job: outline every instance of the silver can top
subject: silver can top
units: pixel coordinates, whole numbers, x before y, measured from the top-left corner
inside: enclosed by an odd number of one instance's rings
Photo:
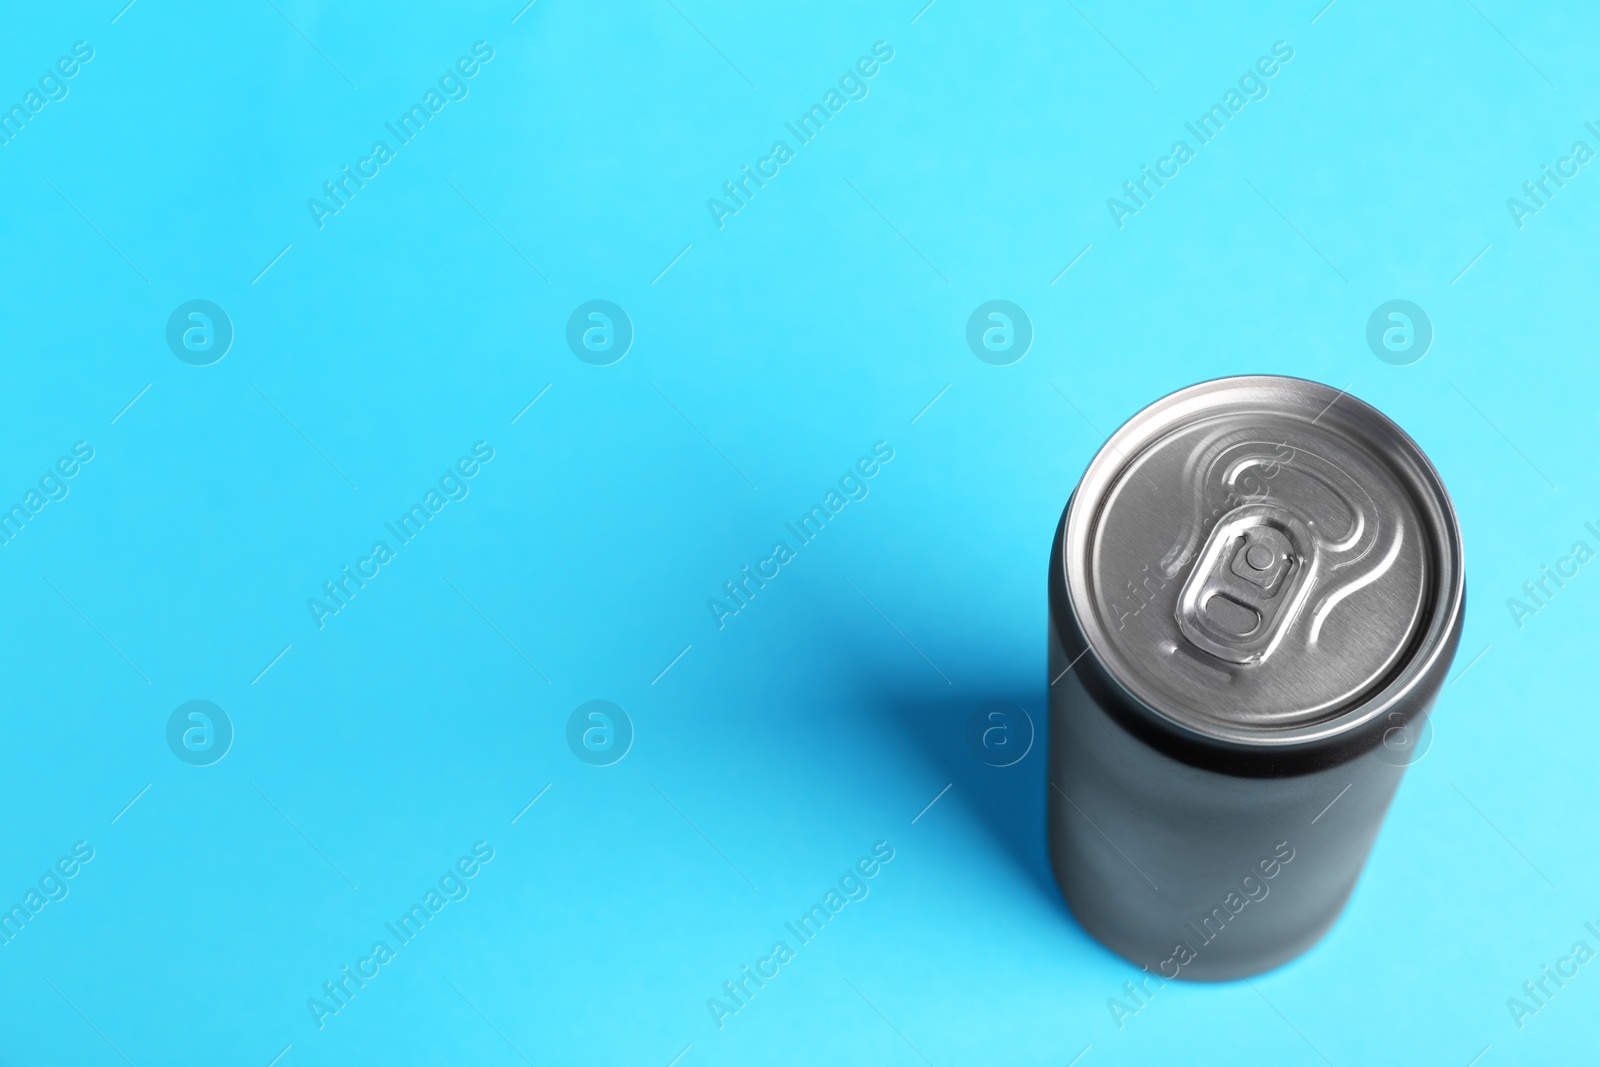
[[[1355,730],[1412,687],[1446,648],[1463,601],[1462,547],[1456,517],[1442,481],[1419,447],[1389,419],[1360,400],[1318,383],[1286,377],[1247,375],[1201,383],[1168,396],[1139,412],[1113,435],[1092,461],[1070,505],[1062,545],[1067,591],[1086,640],[1112,678],[1141,704],[1180,727],[1223,742],[1296,745]]]

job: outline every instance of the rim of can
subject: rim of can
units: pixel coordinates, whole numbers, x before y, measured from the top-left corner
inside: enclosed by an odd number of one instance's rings
[[[1115,431],[1091,460],[1063,515],[1052,562],[1052,583],[1060,582],[1067,633],[1075,633],[1080,648],[1070,650],[1073,657],[1092,650],[1093,672],[1109,689],[1117,710],[1133,715],[1130,725],[1151,740],[1175,741],[1174,753],[1194,763],[1186,751],[1194,747],[1265,756],[1270,761],[1318,750],[1364,751],[1381,734],[1389,713],[1399,710],[1410,719],[1423,712],[1442,679],[1459,639],[1465,600],[1464,550],[1458,518],[1442,478],[1419,445],[1386,415],[1357,397],[1312,380],[1285,375],[1241,375],[1208,380],[1174,391],[1140,410]],[[1089,543],[1105,499],[1147,447],[1212,411],[1220,397],[1250,389],[1283,390],[1288,387],[1327,397],[1326,411],[1338,403],[1341,414],[1368,426],[1395,453],[1396,473],[1404,475],[1427,526],[1430,569],[1425,598],[1426,618],[1412,637],[1411,646],[1389,673],[1316,721],[1287,726],[1263,726],[1198,717],[1162,700],[1105,652],[1110,644],[1101,614],[1092,607]]]

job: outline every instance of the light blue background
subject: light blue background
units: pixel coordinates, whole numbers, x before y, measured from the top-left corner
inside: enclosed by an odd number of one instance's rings
[[[96,456],[0,555],[5,684],[0,903],[16,901],[80,839],[96,855],[0,954],[4,1063],[475,1064],[1012,1063],[1557,1063],[1596,1046],[1600,964],[1590,964],[1519,1031],[1505,1002],[1600,920],[1594,691],[1600,574],[1587,567],[1519,629],[1505,603],[1600,520],[1594,352],[1600,174],[1591,163],[1519,231],[1504,203],[1600,119],[1599,37],[1587,8],[1460,2],[1131,7],[1109,4],[715,4],[704,0],[376,5],[96,1],[9,9],[0,43],[0,100],[15,101],[79,39],[96,56],[0,153],[4,224],[0,496],[8,507],[80,439]],[[1438,705],[1432,749],[1407,775],[1349,908],[1322,945],[1252,985],[1167,986],[1120,1030],[1106,1005],[1135,970],[1082,933],[1052,887],[1043,846],[1046,553],[1060,508],[1104,435],[1154,397],[1205,377],[1261,370],[1314,377],[1375,403],[1415,436],[1443,472],[1465,527],[1471,592],[1458,672]],[[305,603],[480,439],[497,452],[456,501],[319,632]],[[896,450],[870,487],[720,632],[705,604],[880,439]],[[480,839],[496,850],[470,886],[320,1031],[305,1004]],[[1281,39],[1294,60],[1121,231],[1105,202]],[[321,231],[305,204],[480,39],[495,59]],[[705,203],[881,39],[894,60],[721,231]],[[896,858],[721,1031],[705,1005],[879,840]],[[967,715],[996,698],[1023,704],[1042,730],[1027,760],[999,771],[967,751]],[[625,307],[637,333],[626,359],[597,369],[565,347],[566,316],[597,297]],[[191,298],[224,306],[237,336],[220,363],[193,368],[166,348],[167,315]],[[991,367],[965,347],[966,316],[997,297],[1027,309],[1036,339],[1020,363]],[[566,747],[567,715],[592,698],[626,708],[637,734],[623,761],[595,769]],[[225,707],[237,734],[223,761],[196,769],[166,748],[167,716],[192,698]],[[1436,337],[1420,363],[1391,367],[1365,346],[1366,316],[1395,297],[1426,308]]]

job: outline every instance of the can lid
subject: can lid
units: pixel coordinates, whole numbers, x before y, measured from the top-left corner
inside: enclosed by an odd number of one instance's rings
[[[1456,517],[1440,477],[1417,445],[1389,419],[1363,402],[1319,383],[1278,376],[1246,376],[1207,381],[1172,394],[1141,411],[1115,433],[1092,461],[1070,505],[1062,545],[1069,598],[1085,639],[1113,680],[1140,704],[1185,730],[1220,741],[1254,746],[1310,743],[1358,728],[1410,689],[1451,648],[1463,598],[1462,548]]]

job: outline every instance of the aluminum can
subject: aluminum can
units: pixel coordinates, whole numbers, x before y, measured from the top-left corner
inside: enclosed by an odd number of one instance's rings
[[[1416,443],[1374,407],[1319,383],[1279,376],[1241,376],[1200,383],[1158,400],[1124,424],[1095,455],[1061,517],[1050,559],[1048,833],[1053,870],[1073,914],[1096,939],[1160,979],[1236,979],[1275,967],[1311,947],[1332,926],[1353,889],[1406,765],[1420,754],[1418,740],[1458,645],[1464,606],[1463,550],[1457,518],[1439,475]]]

